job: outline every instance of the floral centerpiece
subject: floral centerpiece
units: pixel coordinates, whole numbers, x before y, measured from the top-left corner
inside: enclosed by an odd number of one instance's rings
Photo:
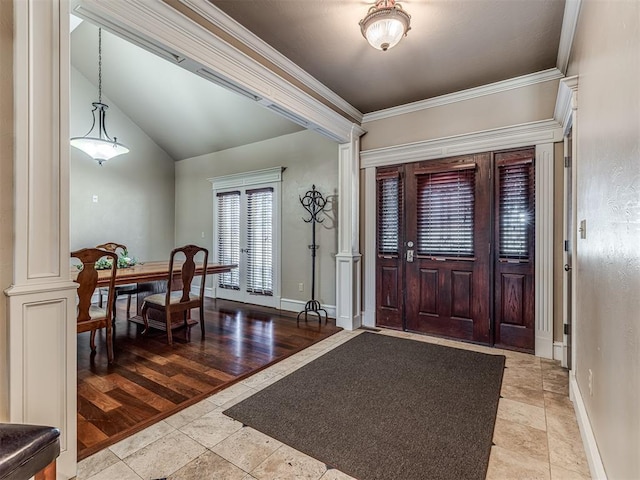
[[[117,268],[126,268],[131,267],[139,263],[135,257],[130,257],[127,250],[125,250],[118,255],[117,264]],[[104,258],[104,257],[95,262],[95,270],[103,270],[110,269],[113,267],[111,258]],[[82,269],[82,264],[76,265],[77,269]]]

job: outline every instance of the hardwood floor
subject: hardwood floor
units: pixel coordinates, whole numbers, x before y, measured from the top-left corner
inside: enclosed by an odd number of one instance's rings
[[[118,302],[114,339],[115,362],[108,366],[103,330],[96,335],[97,352],[91,356],[88,333],[78,334],[78,460],[82,459],[258,371],[339,331],[333,320],[320,324],[314,319],[296,324],[295,314],[256,306],[220,300],[205,299],[205,336],[202,340],[199,325],[192,327],[190,333],[185,329],[174,330],[174,345],[167,345],[165,332],[152,330],[145,336],[139,335],[139,326],[127,321],[125,312],[126,298]]]

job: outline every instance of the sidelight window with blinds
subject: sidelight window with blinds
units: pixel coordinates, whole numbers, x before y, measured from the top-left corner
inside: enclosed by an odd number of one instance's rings
[[[515,163],[506,163],[498,166],[499,198],[499,258],[507,260],[516,260],[527,261],[530,256],[531,237],[534,231],[534,207],[535,190],[534,169],[532,161]]]
[[[377,194],[378,202],[377,214],[378,218],[378,231],[377,246],[379,255],[388,256],[397,256],[399,252],[399,234],[401,225],[402,213],[402,182],[397,174],[393,176],[379,177],[377,186],[378,190]]]
[[[417,176],[417,244],[418,254],[427,256],[463,258],[474,256],[475,175],[475,165],[467,168],[449,171],[422,173]]]

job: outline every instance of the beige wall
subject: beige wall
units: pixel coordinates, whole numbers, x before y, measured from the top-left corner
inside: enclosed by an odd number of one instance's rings
[[[13,5],[11,1],[2,0],[0,4],[0,289],[4,290],[11,285],[13,278],[13,135]],[[6,308],[0,308],[0,421],[6,421],[8,417],[8,380],[7,315]]]
[[[577,240],[577,260],[574,264],[577,284],[576,339],[576,377],[608,478],[613,479],[640,479],[640,2],[633,0],[584,0],[582,5],[569,73],[579,75],[577,125],[575,133],[577,144],[577,221],[586,220],[586,238]],[[592,395],[589,391],[588,371],[592,371]]]
[[[377,148],[433,139],[515,125],[552,118],[558,86],[558,80],[554,80],[493,94],[389,118],[363,123],[363,128],[369,132],[362,137],[362,151]]]
[[[130,152],[107,161],[102,166],[74,147],[70,148],[70,249],[74,250],[112,241],[127,245],[130,254],[142,261],[167,259],[174,245],[174,161],[107,98],[102,98],[109,106],[107,117],[108,134],[130,147]],[[92,84],[75,68],[71,68],[70,136],[83,136],[91,125],[91,103],[97,100],[97,87]],[[98,203],[93,202],[93,195],[98,195]]]
[[[311,259],[308,246],[311,242],[311,227],[302,221],[305,212],[297,198],[311,188],[312,183],[325,196],[337,196],[338,175],[337,170],[338,148],[336,143],[310,131],[304,131],[219,152],[180,161],[176,163],[176,244],[194,242],[213,250],[213,201],[212,184],[206,179],[214,177],[280,166],[287,167],[283,174],[282,191],[282,298],[304,301],[310,299]],[[326,305],[335,305],[335,255],[337,251],[337,203],[323,224],[317,226],[317,243],[320,247],[317,255],[316,298]],[[305,292],[298,292],[298,283],[305,283]]]

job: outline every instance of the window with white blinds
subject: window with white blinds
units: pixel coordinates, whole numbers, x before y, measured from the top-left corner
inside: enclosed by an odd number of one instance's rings
[[[262,188],[246,191],[247,199],[247,291],[253,294],[266,295],[273,295],[273,188]]]
[[[475,174],[475,168],[469,168],[460,170],[419,174],[417,178],[417,249],[419,255],[446,257],[472,257],[474,253]]]
[[[218,223],[217,236],[218,262],[222,264],[238,264],[240,257],[240,191],[217,193],[217,219]],[[218,286],[221,288],[238,290],[240,288],[238,268],[227,272],[218,274]]]
[[[530,255],[530,237],[533,233],[534,217],[534,186],[533,165],[531,161],[524,163],[507,164],[498,166],[499,196],[499,257],[505,259],[528,260]]]
[[[399,176],[388,178],[378,178],[378,231],[377,246],[379,255],[397,255],[399,251],[399,241],[400,221],[402,214],[402,185]]]

